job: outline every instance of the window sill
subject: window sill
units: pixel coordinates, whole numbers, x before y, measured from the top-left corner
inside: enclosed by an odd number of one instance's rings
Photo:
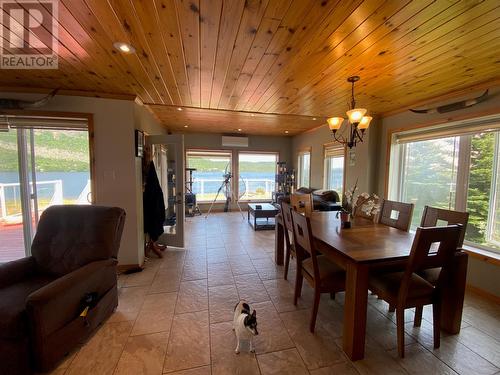
[[[473,257],[482,261],[495,265],[500,266],[500,253],[498,253],[474,247],[468,245],[464,245],[463,250],[472,257]]]

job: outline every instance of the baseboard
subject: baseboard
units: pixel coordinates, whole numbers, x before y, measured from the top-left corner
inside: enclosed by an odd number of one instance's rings
[[[130,264],[126,265],[118,265],[117,268],[118,273],[120,273],[120,274],[130,269],[136,268],[141,266],[138,264]]]
[[[500,305],[500,297],[491,293],[486,291],[483,289],[467,284],[466,286],[466,290],[473,293],[478,295],[488,300]]]

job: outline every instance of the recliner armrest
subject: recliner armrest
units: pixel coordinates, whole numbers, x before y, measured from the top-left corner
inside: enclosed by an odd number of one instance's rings
[[[28,257],[16,260],[2,264],[0,264],[0,288],[6,287],[21,281],[31,274],[36,273],[36,263],[33,257]]]
[[[29,295],[27,299],[27,310],[34,333],[39,339],[59,329],[76,318],[81,311],[81,302],[86,293],[97,292],[100,298],[112,287],[116,284],[116,266],[117,262],[114,258],[105,260],[92,262],[76,270],[57,279]]]

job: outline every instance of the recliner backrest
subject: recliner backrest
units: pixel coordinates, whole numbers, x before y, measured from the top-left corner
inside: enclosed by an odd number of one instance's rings
[[[32,254],[36,261],[38,270],[42,272],[60,276],[73,271],[91,262],[117,257],[125,219],[125,212],[122,208],[84,205],[56,205],[46,209],[41,216],[35,237],[34,237],[31,249]]]

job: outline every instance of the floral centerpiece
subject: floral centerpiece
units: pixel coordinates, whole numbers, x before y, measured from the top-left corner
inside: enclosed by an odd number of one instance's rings
[[[380,209],[379,198],[376,194],[370,194],[365,192],[358,195],[356,195],[358,180],[351,189],[349,189],[343,194],[342,205],[342,209],[340,212],[341,221],[344,223],[350,223],[350,217],[354,216],[355,214],[366,218],[375,218]],[[344,227],[349,227],[350,225],[344,225]]]

